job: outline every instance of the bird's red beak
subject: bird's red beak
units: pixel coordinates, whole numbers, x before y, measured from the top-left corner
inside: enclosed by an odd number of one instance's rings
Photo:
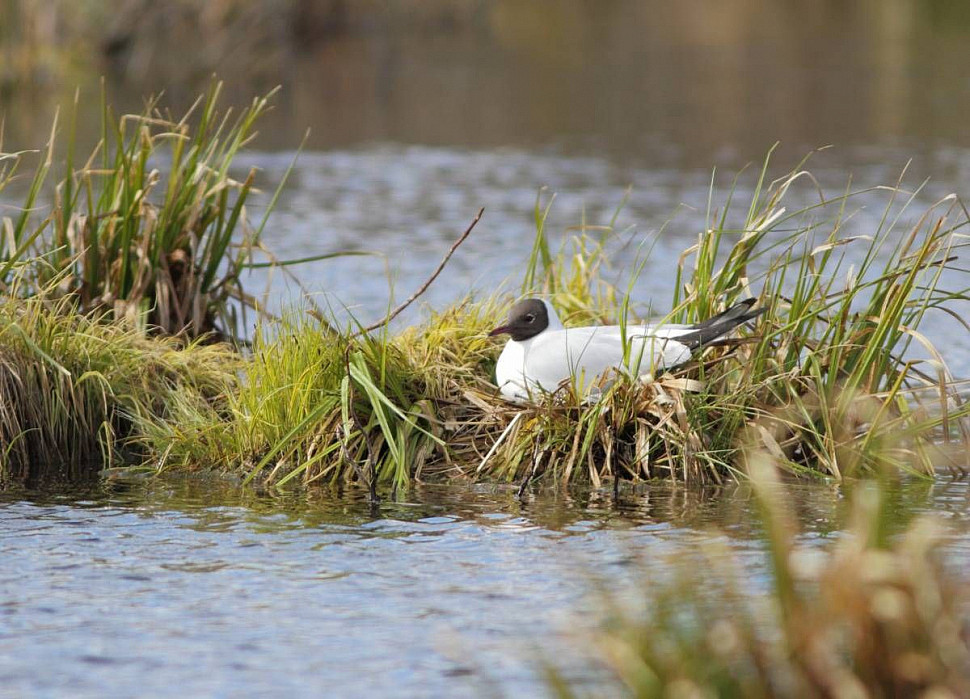
[[[497,327],[488,333],[488,336],[491,337],[503,334],[508,334],[510,331],[508,325],[505,325]]]

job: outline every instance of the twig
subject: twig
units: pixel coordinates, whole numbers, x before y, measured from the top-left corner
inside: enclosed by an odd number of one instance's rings
[[[481,208],[476,216],[461,236],[454,242],[433,273],[405,302],[395,308],[383,319],[356,332],[352,337],[357,337],[377,329],[389,323],[419,297],[423,294],[439,275],[459,246],[465,241],[481,218],[485,208]]]

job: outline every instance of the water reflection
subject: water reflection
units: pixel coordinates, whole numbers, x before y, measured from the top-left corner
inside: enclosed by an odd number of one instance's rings
[[[517,484],[415,484],[406,494],[370,503],[367,491],[352,484],[283,492],[241,488],[232,479],[175,476],[149,480],[121,478],[43,490],[9,489],[0,493],[0,504],[7,506],[28,502],[31,507],[99,512],[126,512],[145,518],[178,516],[182,526],[201,532],[227,532],[239,527],[267,534],[318,528],[345,528],[365,537],[367,531],[383,531],[392,524],[403,532],[424,531],[457,523],[500,529],[520,527],[567,535],[597,530],[703,530],[721,529],[738,538],[757,538],[757,505],[750,485],[743,483],[689,487],[671,482],[624,483],[618,491],[574,488],[567,491],[543,487],[518,495]],[[938,479],[906,479],[887,489],[890,510],[901,528],[914,516],[930,513],[951,521],[958,532],[970,531],[970,485],[964,480],[944,476]],[[802,480],[783,483],[783,493],[801,527],[811,534],[824,536],[845,527],[843,486]]]
[[[914,0],[864,0],[847,4],[742,0],[671,3],[660,0],[535,0],[433,0],[416,6],[396,1],[385,3],[304,2],[284,4],[265,2],[219,4],[220,10],[135,1],[98,21],[98,9],[80,14],[67,2],[52,21],[41,17],[25,28],[0,35],[0,49],[7,58],[0,105],[18,148],[43,142],[47,124],[36,115],[52,114],[55,103],[68,103],[78,83],[95,100],[98,75],[107,74],[110,91],[125,108],[137,107],[144,95],[164,90],[175,105],[188,104],[215,71],[227,80],[227,94],[239,104],[278,83],[284,86],[280,107],[263,135],[265,148],[294,148],[309,125],[312,148],[326,149],[376,140],[485,148],[500,146],[585,148],[622,157],[676,153],[681,165],[705,167],[731,153],[750,160],[777,139],[792,148],[790,156],[824,144],[901,146],[912,155],[940,145],[970,147],[964,116],[970,105],[970,16],[962,3]],[[6,2],[9,8],[34,3]]]
[[[393,260],[399,295],[417,286],[480,205],[488,209],[482,225],[425,300],[439,308],[472,288],[489,289],[518,272],[532,228],[531,212],[539,186],[560,193],[550,230],[607,218],[634,185],[621,225],[637,223],[644,236],[677,215],[658,241],[636,296],[644,304],[669,298],[671,263],[702,228],[712,165],[730,172],[782,140],[778,161],[785,168],[811,148],[835,142],[820,162],[822,182],[840,189],[849,173],[862,185],[892,182],[911,156],[910,182],[937,177],[919,203],[970,186],[970,16],[961,3],[907,0],[811,3],[740,0],[687,3],[622,0],[489,0],[428,3],[411,16],[387,14],[395,3],[292,3],[323,14],[303,17],[268,54],[246,42],[281,24],[249,22],[254,32],[232,35],[214,10],[201,23],[148,14],[141,28],[110,25],[112,41],[64,42],[42,39],[51,51],[35,60],[11,42],[11,22],[0,22],[0,105],[7,151],[43,144],[56,104],[70,104],[76,84],[82,87],[81,140],[97,140],[97,76],[107,73],[108,92],[121,110],[137,109],[143,96],[164,89],[174,109],[188,105],[215,69],[227,82],[227,98],[238,104],[282,82],[279,106],[262,128],[262,151],[246,157],[276,182],[309,125],[311,152],[302,159],[267,233],[268,245],[283,258],[349,249],[377,250]],[[124,694],[293,694],[452,695],[497,687],[514,696],[539,692],[533,650],[537,638],[559,655],[574,652],[563,629],[582,629],[595,621],[585,597],[592,574],[624,579],[634,558],[652,560],[716,528],[750,564],[755,585],[763,559],[751,492],[743,485],[701,490],[658,484],[612,492],[535,493],[520,501],[513,486],[417,486],[404,499],[374,506],[356,489],[278,494],[241,490],[232,483],[187,480],[96,484],[76,491],[0,493],[0,687],[14,695],[100,696],[107,685]],[[950,560],[963,567],[970,558],[970,489],[964,481],[908,482],[891,491],[897,527],[918,513],[933,512],[951,524]],[[382,263],[362,269],[360,258],[305,271],[314,291],[370,315],[384,311],[387,293]],[[787,485],[807,542],[839,536],[847,517],[839,490],[805,483]],[[968,373],[970,349],[963,335],[946,345],[955,372]],[[860,211],[853,224],[870,228],[882,209]],[[951,335],[953,323],[929,321],[934,339]],[[144,12],[164,13],[179,4],[145,2]],[[344,6],[338,22],[319,8]],[[577,675],[595,679],[595,669],[576,664]],[[739,200],[750,193],[751,180],[741,179]],[[439,9],[461,7],[443,24]],[[282,303],[288,290],[276,285],[273,298]],[[720,200],[731,182],[716,184]]]
[[[188,479],[95,484],[68,492],[9,491],[0,496],[0,642],[17,653],[0,653],[0,679],[6,689],[21,696],[70,691],[73,696],[96,696],[108,685],[123,693],[164,692],[177,685],[190,694],[280,693],[309,697],[320,693],[441,696],[498,689],[514,696],[540,693],[536,650],[567,661],[577,679],[596,684],[599,671],[582,660],[582,635],[599,617],[588,594],[595,580],[634,595],[639,565],[654,565],[690,541],[718,536],[743,559],[752,585],[766,585],[764,549],[755,524],[755,504],[748,488],[688,489],[664,484],[602,492],[535,492],[519,501],[512,486],[418,486],[403,499],[370,505],[361,491],[316,489],[301,493],[261,494],[219,481]],[[898,524],[927,510],[945,516],[954,529],[948,548],[955,565],[965,565],[968,548],[970,489],[962,482],[915,482],[894,489],[893,507]],[[846,519],[839,491],[821,484],[787,483],[807,543],[837,536]]]

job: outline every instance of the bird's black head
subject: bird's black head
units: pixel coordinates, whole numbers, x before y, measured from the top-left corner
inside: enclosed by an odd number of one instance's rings
[[[491,331],[489,335],[509,334],[514,341],[523,341],[531,338],[543,331],[549,326],[549,315],[545,303],[538,299],[525,299],[515,304],[510,311],[507,322]]]

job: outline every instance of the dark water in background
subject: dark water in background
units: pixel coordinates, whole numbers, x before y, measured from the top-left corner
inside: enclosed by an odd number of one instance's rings
[[[462,3],[467,12],[456,25],[356,20],[327,38],[261,55],[218,36],[169,46],[163,24],[121,64],[83,53],[39,79],[8,82],[0,92],[7,151],[43,144],[55,105],[70,103],[76,85],[90,99],[103,72],[114,103],[134,110],[144,95],[164,88],[169,104],[186,105],[216,69],[226,81],[226,98],[240,103],[280,82],[284,87],[256,145],[240,162],[263,168],[265,187],[277,182],[308,126],[313,131],[266,234],[266,244],[282,258],[363,249],[386,256],[326,261],[298,271],[319,302],[349,306],[364,319],[380,316],[388,302],[387,269],[399,300],[422,282],[481,205],[486,217],[423,301],[438,308],[471,291],[516,287],[534,228],[531,213],[540,186],[557,195],[549,228],[558,237],[583,220],[603,224],[632,188],[618,223],[634,242],[616,256],[621,269],[639,243],[665,226],[634,292],[641,310],[665,308],[676,259],[703,228],[713,167],[718,169],[714,200],[723,202],[735,171],[780,141],[771,174],[783,174],[812,148],[834,145],[813,158],[813,170],[831,195],[850,178],[858,185],[893,184],[909,160],[908,187],[933,177],[900,231],[927,205],[945,194],[970,192],[970,14],[961,2],[886,0],[847,3],[746,0],[676,3],[621,0],[489,0]],[[608,495],[546,495],[522,504],[505,488],[422,488],[374,511],[354,495],[319,491],[283,498],[261,497],[217,485],[188,481],[137,486],[110,485],[55,494],[0,494],[0,696],[173,695],[341,695],[456,696],[496,691],[515,696],[541,693],[536,647],[556,658],[576,658],[575,674],[600,690],[573,634],[595,625],[591,578],[602,575],[629,589],[636,556],[650,562],[718,526],[757,572],[764,561],[747,493],[648,488],[614,503]],[[970,494],[964,483],[908,484],[895,495],[900,524],[915,513],[938,512],[954,527],[949,561],[967,569]],[[844,523],[836,490],[805,484],[793,496],[810,542],[835,537]],[[970,375],[970,342],[944,317],[925,326],[958,375]],[[881,216],[883,200],[873,196],[846,231],[869,232]],[[300,290],[276,277],[270,288],[274,307],[299,303]],[[744,209],[755,178],[743,175],[737,197]],[[81,115],[80,138],[93,139],[97,126]],[[794,201],[809,202],[812,188],[804,187]]]
[[[430,0],[425,2],[225,1],[219,4],[269,8],[247,27],[232,18],[143,3],[144,17],[127,18],[124,11],[106,12],[104,25],[60,47],[60,54],[43,45],[9,53],[2,96],[8,137],[27,145],[43,143],[55,105],[71,103],[76,86],[95,103],[99,76],[105,74],[113,103],[135,109],[144,96],[165,91],[167,104],[188,105],[216,72],[226,83],[227,97],[240,104],[280,83],[285,87],[262,138],[263,147],[281,151],[296,147],[309,126],[311,150],[332,150],[376,141],[487,150],[505,147],[580,150],[611,159],[638,159],[708,169],[715,163],[731,165],[757,158],[777,140],[793,155],[827,144],[868,149],[868,155],[847,157],[856,163],[882,160],[884,147],[897,146],[908,156],[924,156],[939,148],[970,148],[965,116],[970,102],[970,8],[953,0],[856,0],[852,2],[804,2],[797,0],[697,0],[677,4],[658,0]],[[326,25],[326,5],[345,5],[340,26]],[[287,9],[296,5],[319,7],[316,19]],[[27,75],[16,72],[16,58],[35,69]],[[129,44],[111,51],[120,38]]]

